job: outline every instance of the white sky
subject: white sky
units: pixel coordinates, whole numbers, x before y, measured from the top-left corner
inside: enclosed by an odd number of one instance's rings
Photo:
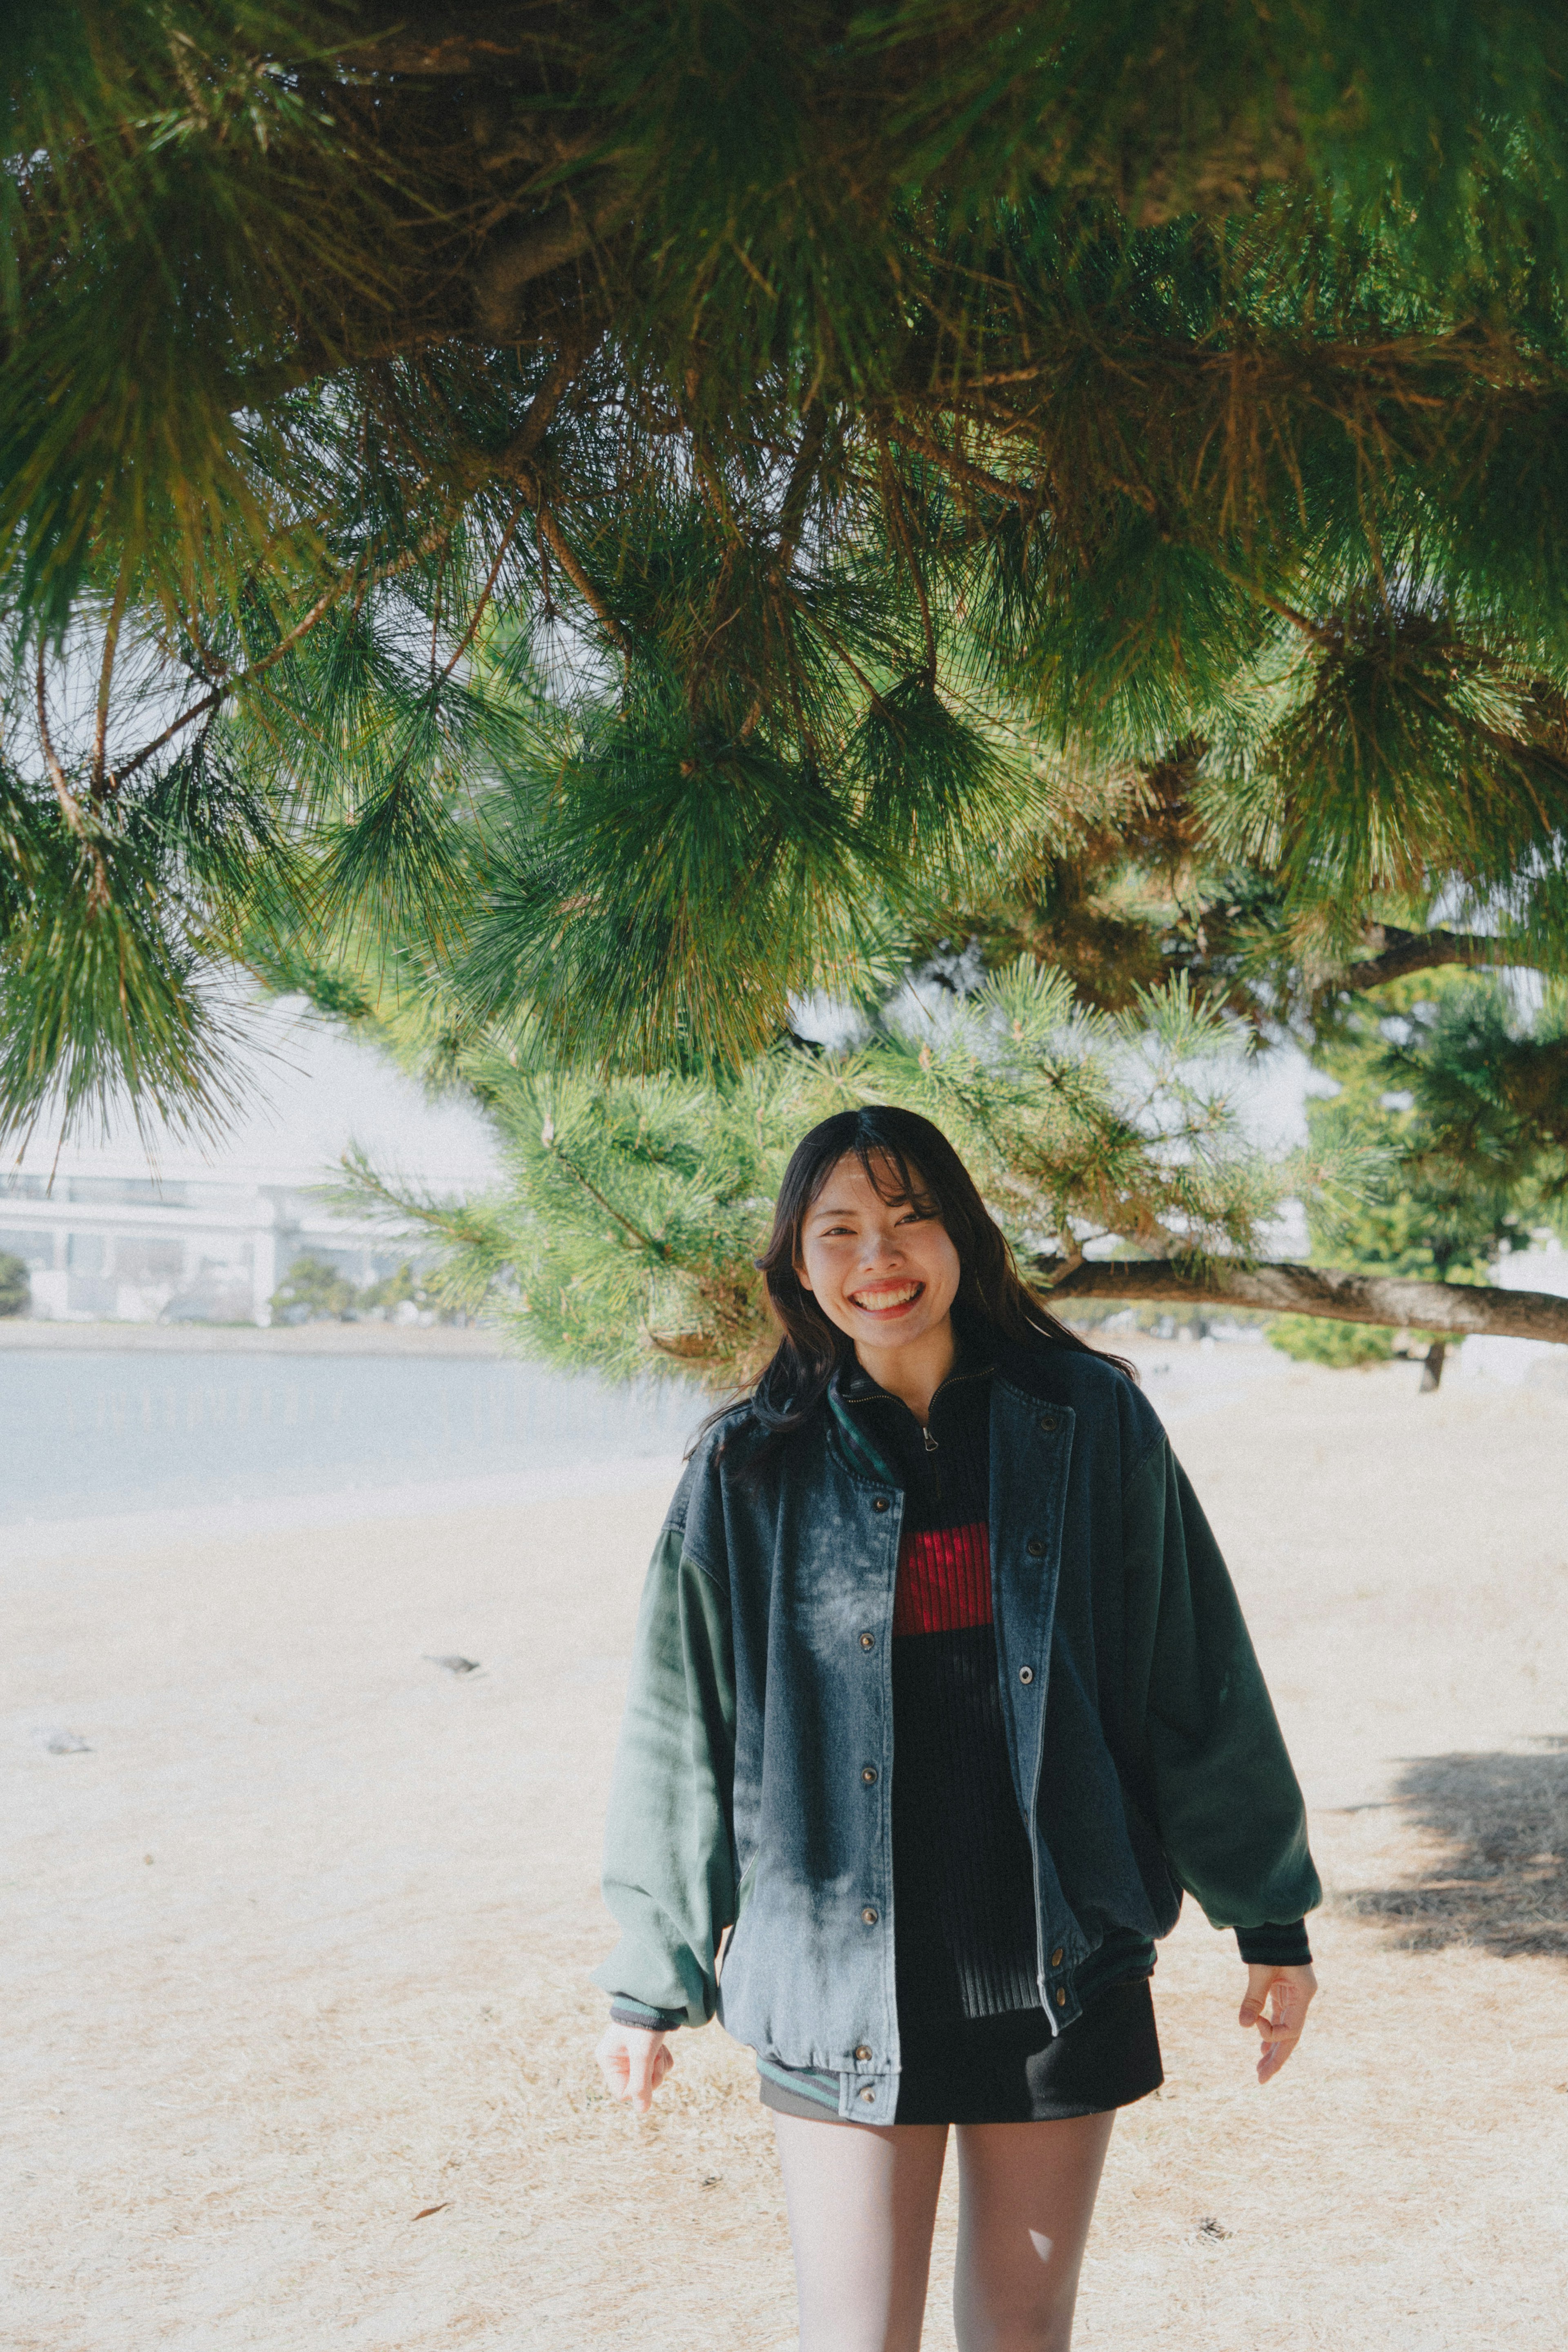
[[[163,1132],[153,1139],[154,1171],[165,1176],[269,1173],[310,1181],[335,1171],[337,1159],[350,1141],[362,1145],[382,1170],[451,1190],[476,1190],[488,1181],[498,1165],[491,1130],[476,1110],[458,1097],[434,1103],[376,1049],[311,1013],[301,999],[248,1006],[245,1019],[251,1047],[239,1057],[250,1083],[245,1113],[219,1141],[206,1145]],[[58,1164],[79,1171],[99,1163],[122,1172],[147,1165],[148,1152],[130,1118],[109,1139],[65,1147]],[[40,1125],[20,1161],[8,1148],[5,1164],[47,1174],[55,1156],[57,1136]]]

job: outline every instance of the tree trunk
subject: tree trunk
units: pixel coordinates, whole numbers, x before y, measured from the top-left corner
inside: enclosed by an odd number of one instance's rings
[[[1069,1273],[1059,1274],[1062,1259],[1042,1255],[1031,1261],[1049,1300],[1090,1297],[1170,1303],[1195,1303],[1429,1330],[1460,1338],[1467,1334],[1534,1339],[1568,1345],[1568,1297],[1520,1290],[1472,1286],[1289,1264],[1263,1264],[1245,1268],[1209,1262],[1200,1274],[1172,1261],[1082,1260]]]

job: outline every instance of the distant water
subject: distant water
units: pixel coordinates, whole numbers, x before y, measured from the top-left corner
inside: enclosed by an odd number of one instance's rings
[[[0,1354],[0,1525],[294,1496],[513,1473],[552,1471],[642,1455],[667,1457],[681,1451],[706,1406],[697,1392],[676,1383],[626,1389],[510,1361],[427,1357],[340,1357],[21,1350]]]

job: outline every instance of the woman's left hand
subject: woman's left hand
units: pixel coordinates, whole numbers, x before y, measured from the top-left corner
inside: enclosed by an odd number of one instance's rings
[[[1249,1982],[1238,2020],[1244,2030],[1256,2026],[1262,2038],[1263,2047],[1256,2073],[1260,2084],[1268,2082],[1283,2066],[1300,2038],[1318,1984],[1311,1965],[1278,1967],[1254,1964],[1248,1967]]]

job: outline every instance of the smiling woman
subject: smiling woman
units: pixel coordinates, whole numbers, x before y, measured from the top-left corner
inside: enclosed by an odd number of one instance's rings
[[[622,1940],[595,1976],[612,2001],[598,2057],[612,2091],[644,2113],[673,2063],[669,2034],[717,2015],[754,2052],[781,2155],[800,2292],[801,2352],[912,2352],[920,2341],[931,2237],[948,2130],[957,2126],[962,2192],[956,2315],[961,2352],[1066,2352],[1082,2252],[1115,2113],[1163,2080],[1148,1979],[1186,1889],[1237,1938],[1249,1975],[1239,2022],[1261,2033],[1259,2081],[1270,2081],[1295,2046],[1315,1986],[1302,1916],[1320,1899],[1300,1794],[1223,1561],[1156,1417],[1126,1369],[1054,1324],[1024,1289],[1005,1239],[946,1138],[914,1112],[868,1106],[813,1128],[789,1160],[762,1267],[781,1340],[750,1397],[706,1425],[671,1509],[649,1576],[611,1809],[604,1885]]]
[[[939,1129],[915,1112],[873,1104],[830,1118],[812,1129],[792,1155],[779,1192],[770,1243],[757,1262],[785,1338],[758,1382],[754,1402],[769,1436],[761,1452],[765,1463],[793,1431],[810,1423],[847,1349],[919,1418],[951,1366],[956,1344],[953,1309],[1024,1346],[1043,1339],[1068,1349],[1092,1353],[1079,1335],[1050,1314],[1022,1283],[1007,1242],[960,1157]]]

